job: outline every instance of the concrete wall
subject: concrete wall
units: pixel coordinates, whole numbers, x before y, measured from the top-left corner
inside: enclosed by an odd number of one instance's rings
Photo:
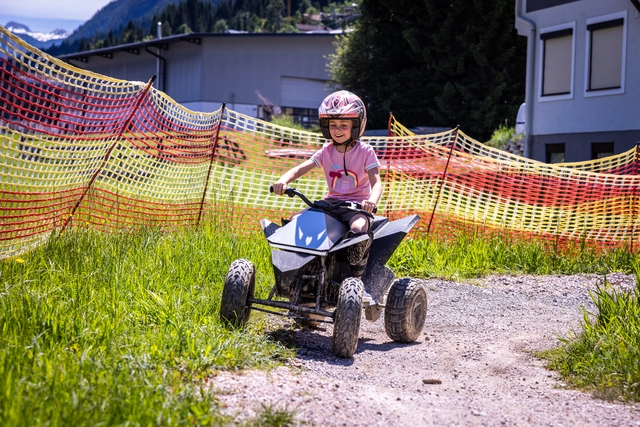
[[[590,160],[592,151],[592,144],[597,143],[614,143],[614,152],[617,154],[630,150],[640,143],[640,130],[635,130],[631,131],[614,131],[608,132],[574,133],[543,135],[533,135],[532,158],[542,161],[546,161],[546,144],[565,144],[565,162],[574,162]]]

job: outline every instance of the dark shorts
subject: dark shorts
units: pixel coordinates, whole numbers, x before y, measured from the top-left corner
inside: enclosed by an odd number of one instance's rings
[[[337,219],[349,227],[351,221],[353,217],[357,215],[362,215],[368,220],[370,228],[372,222],[372,218],[362,214],[362,213],[353,209],[346,207],[338,207],[326,213]],[[339,204],[342,200],[327,198],[325,201],[332,204]]]

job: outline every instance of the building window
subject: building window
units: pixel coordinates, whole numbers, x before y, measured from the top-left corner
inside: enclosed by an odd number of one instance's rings
[[[555,144],[546,144],[546,163],[561,163],[565,161],[565,143],[557,143]]]
[[[587,96],[623,93],[626,44],[626,33],[625,29],[626,13],[625,12],[587,20],[587,52],[585,88]]]
[[[599,159],[610,156],[614,155],[614,143],[610,142],[605,143],[591,143],[592,151],[592,159]]]
[[[555,99],[564,99],[572,97],[574,53],[574,28],[575,24],[571,24],[571,26],[562,28],[556,27],[550,29],[542,30],[540,35],[542,60],[541,61],[541,97],[552,97]]]
[[[287,115],[292,117],[295,123],[300,125],[308,129],[314,127],[319,127],[318,109],[299,108],[291,107],[282,107],[283,114]]]

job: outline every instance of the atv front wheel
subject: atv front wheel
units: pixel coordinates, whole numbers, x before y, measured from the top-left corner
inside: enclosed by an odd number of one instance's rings
[[[348,358],[352,357],[356,350],[357,346],[361,316],[363,292],[364,286],[360,279],[349,277],[342,282],[339,291],[337,304],[334,313],[334,321],[332,345],[334,353],[338,357]]]
[[[243,327],[247,322],[250,315],[250,306],[249,299],[253,298],[255,285],[255,267],[251,262],[245,259],[239,259],[232,262],[225,280],[221,301],[220,316],[222,322],[234,327]]]
[[[414,279],[408,278],[402,278],[394,282],[391,287],[386,301],[385,314],[385,327],[387,335],[396,342],[407,343],[415,341],[419,336],[423,329],[427,311],[427,300],[426,291],[423,285]]]

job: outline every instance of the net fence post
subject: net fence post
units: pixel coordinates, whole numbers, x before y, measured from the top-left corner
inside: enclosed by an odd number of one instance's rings
[[[632,212],[632,228],[630,242],[630,252],[634,254],[634,243],[636,238],[638,207],[637,186],[633,186]],[[636,177],[640,175],[640,143],[637,143],[635,147],[635,153],[633,173]]]
[[[391,111],[389,114],[388,127],[388,137],[385,152],[384,152],[386,159],[386,165],[385,182],[388,184],[390,180],[389,176],[390,174],[390,151],[391,138],[395,136],[392,130],[393,114]]]
[[[210,161],[204,187],[199,210],[198,217],[196,223],[197,228],[200,224],[203,210],[209,183],[212,169],[217,147],[218,147],[219,134],[221,126],[226,109],[226,103],[222,103],[221,109],[220,116],[214,136],[213,146],[211,152]]]
[[[157,76],[153,75],[141,92],[135,105],[114,141],[107,151],[100,165],[91,177],[86,187],[72,209],[72,210],[65,220],[61,228],[61,233],[64,231],[75,214],[77,210],[91,188],[92,188],[95,181],[109,160],[111,154],[118,143],[120,142],[122,135],[129,126],[144,99],[151,88]]]
[[[427,236],[429,236],[433,220],[437,206],[442,190],[448,169],[451,157],[457,143],[459,130],[459,125],[457,125],[454,134],[453,139],[445,167],[438,190],[438,191],[431,214],[429,222],[427,229]]]

